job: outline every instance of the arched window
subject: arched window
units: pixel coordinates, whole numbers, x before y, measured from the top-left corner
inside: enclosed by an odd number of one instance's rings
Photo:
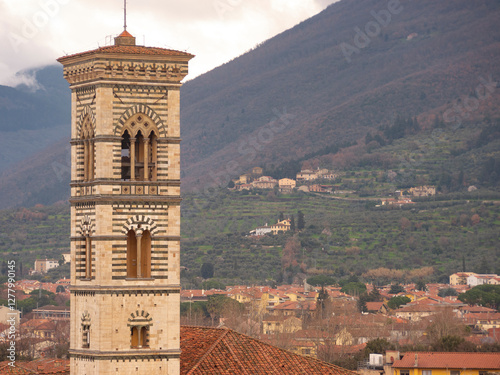
[[[135,327],[131,327],[131,348],[137,349],[144,348],[148,348],[149,346],[149,327],[139,326],[133,326]]]
[[[94,178],[95,170],[94,166],[95,162],[95,155],[94,130],[90,118],[87,114],[83,122],[81,133],[81,138],[83,145],[83,181],[92,181]]]
[[[122,136],[121,148],[122,168],[122,180],[137,181],[156,181],[157,177],[157,147],[158,131],[154,123],[150,118],[143,114],[139,113],[130,118],[124,126]]]
[[[152,324],[152,317],[146,312],[143,310],[140,312],[132,313],[128,321],[128,325],[130,328],[131,344],[131,348],[136,349],[149,348],[149,331]]]
[[[151,278],[151,235],[149,230],[144,231],[140,230],[136,231],[130,229],[127,235],[127,278]]]

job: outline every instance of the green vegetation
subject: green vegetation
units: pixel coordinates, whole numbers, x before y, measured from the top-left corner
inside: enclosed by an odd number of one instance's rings
[[[213,280],[224,285],[239,284],[269,284],[293,281],[296,276],[305,275],[313,276],[322,274],[333,278],[343,285],[350,275],[357,275],[363,280],[378,283],[415,281],[447,282],[449,275],[463,269],[476,272],[500,273],[500,264],[496,251],[500,218],[500,206],[493,201],[461,199],[452,194],[439,196],[439,200],[422,201],[409,207],[395,208],[367,206],[364,200],[336,200],[329,197],[299,193],[290,195],[248,194],[220,190],[208,200],[194,194],[184,194],[181,228],[181,265],[187,268],[181,274],[184,287],[202,287],[200,273],[203,263],[213,264]],[[63,252],[69,252],[69,206],[60,205],[27,209],[0,210],[0,262],[15,259],[17,264],[17,278],[25,277],[36,258],[59,258]],[[284,217],[297,216],[299,211],[303,213],[306,225],[303,230],[274,236],[270,235],[257,239],[248,235],[249,231],[261,225],[276,223],[281,211]],[[64,267],[36,277],[41,280],[55,280],[69,275],[69,269]]]
[[[442,298],[449,296],[458,296],[459,293],[453,288],[444,288],[439,290],[438,295],[440,297],[444,297]]]
[[[464,293],[460,294],[458,297],[459,300],[470,305],[479,305],[496,309],[500,310],[500,285],[492,285],[486,284],[484,285],[480,285],[473,288]]]
[[[364,283],[360,282],[350,282],[348,283],[342,287],[340,291],[347,294],[355,296],[358,296],[365,292],[366,292],[366,287]]]
[[[336,281],[333,277],[325,275],[317,275],[307,279],[307,283],[313,286],[322,286],[333,285],[337,282]]]
[[[403,305],[407,304],[407,303],[411,302],[411,299],[409,297],[403,296],[396,296],[394,297],[393,297],[388,301],[387,306],[391,309],[396,309]]]

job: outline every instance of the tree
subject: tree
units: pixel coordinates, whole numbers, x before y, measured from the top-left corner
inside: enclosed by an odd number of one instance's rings
[[[438,291],[438,296],[443,298],[449,296],[458,296],[459,293],[454,289],[452,288],[443,288]]]
[[[468,351],[475,351],[476,349],[475,344],[466,341],[463,337],[456,335],[447,335],[449,336],[444,336],[440,338],[437,342],[432,343],[432,348],[434,351],[445,352],[454,352],[459,351],[463,352]],[[473,350],[466,350],[471,349]],[[466,347],[469,346],[469,348]]]
[[[322,287],[319,293],[318,292],[318,297],[316,303],[317,312],[319,313],[319,316],[322,320],[324,317],[324,312],[326,305],[327,302],[329,298],[328,292]]]
[[[291,231],[295,231],[296,228],[294,216],[293,214],[290,219],[290,229]]]
[[[378,339],[371,340],[366,343],[366,346],[364,350],[365,354],[366,358],[370,353],[384,354],[388,350],[392,350],[395,348],[394,345],[385,339],[381,338],[376,338]]]
[[[64,293],[65,291],[65,289],[63,285],[58,285],[56,289],[56,293]]]
[[[431,324],[427,327],[427,336],[429,339],[431,344],[435,345],[437,343],[443,338],[447,336],[456,336],[463,337],[467,332],[466,327],[462,322],[455,314],[452,307],[443,309],[440,313],[433,315],[433,320]]]
[[[307,279],[307,283],[313,286],[321,286],[334,285],[336,282],[334,278],[330,276],[324,275],[317,275]]]
[[[283,212],[280,212],[279,215],[278,221],[280,222],[284,220],[284,216]]]
[[[460,294],[458,297],[459,300],[470,305],[479,305],[496,309],[500,309],[500,285],[496,285],[484,284],[485,285],[480,285],[473,288],[464,293]]]
[[[298,211],[298,214],[297,227],[299,231],[305,228],[305,222],[304,213],[303,215],[302,211]]]
[[[421,291],[427,291],[427,287],[425,282],[423,280],[419,280],[416,284],[416,290]]]
[[[378,302],[383,301],[383,297],[380,294],[379,290],[374,286],[372,290],[368,295],[368,302]]]
[[[390,290],[389,289],[389,294],[396,294],[405,292],[405,289],[400,284],[396,283],[397,284],[392,284]]]
[[[299,265],[296,258],[300,251],[301,245],[299,240],[294,236],[287,240],[283,249],[282,256],[282,266],[284,270],[289,267]]]
[[[241,316],[244,309],[244,305],[231,298],[227,297],[223,295],[213,295],[208,297],[207,306],[207,310],[210,315],[212,319],[212,326],[215,321],[221,318],[231,316]]]
[[[214,265],[211,263],[203,263],[200,270],[202,278],[204,279],[208,279],[213,277],[214,273]]]
[[[363,293],[366,292],[366,287],[364,283],[358,282],[350,282],[348,283],[342,287],[340,291],[347,294],[355,296],[359,296]]]
[[[387,306],[392,309],[396,309],[403,305],[407,304],[407,303],[411,302],[411,299],[405,296],[397,296],[393,297],[388,301]]]

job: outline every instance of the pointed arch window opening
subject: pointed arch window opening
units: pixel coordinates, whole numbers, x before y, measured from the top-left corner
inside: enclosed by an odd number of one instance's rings
[[[153,122],[143,115],[139,114],[132,118],[126,126],[122,134],[121,149],[121,171],[122,169],[121,179],[125,181],[157,181],[157,159],[158,137],[155,130],[146,130],[152,126]]]

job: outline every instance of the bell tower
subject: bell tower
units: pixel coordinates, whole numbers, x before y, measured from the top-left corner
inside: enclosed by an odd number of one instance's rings
[[[64,77],[70,83],[72,102],[71,142],[71,335],[70,350],[72,375],[180,374],[180,312],[180,94],[181,80],[188,74],[188,62],[194,55],[179,51],[136,45],[135,38],[125,30],[112,45],[58,59],[64,67]]]

